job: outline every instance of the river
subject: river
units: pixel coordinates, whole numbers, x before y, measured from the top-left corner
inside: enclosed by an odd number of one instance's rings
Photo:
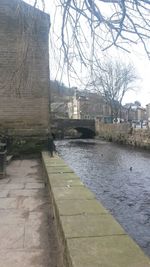
[[[132,148],[128,148],[100,140],[95,140],[89,139],[85,140],[81,139],[82,140],[64,140],[55,142],[59,154],[70,166],[81,179],[86,186],[94,193],[96,197],[111,213],[127,232],[139,245],[145,252],[146,254],[150,256],[150,153],[145,151],[136,150]]]

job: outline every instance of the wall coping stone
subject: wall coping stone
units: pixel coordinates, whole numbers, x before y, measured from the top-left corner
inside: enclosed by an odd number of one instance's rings
[[[80,180],[80,179],[67,165],[59,156],[49,157],[48,152],[42,152],[42,156],[43,164],[48,182],[50,195],[52,199],[54,212],[56,220],[58,235],[62,250],[65,267],[150,267],[150,261],[149,259],[140,248],[127,234],[119,224],[107,210],[103,206],[103,205],[96,200],[94,194],[89,191]]]

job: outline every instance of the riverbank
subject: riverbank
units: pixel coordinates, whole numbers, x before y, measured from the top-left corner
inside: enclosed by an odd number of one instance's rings
[[[49,186],[50,195],[53,201],[54,214],[57,221],[57,227],[59,234],[59,238],[63,252],[64,264],[65,267],[101,267],[99,266],[108,267],[150,267],[150,262],[149,260],[138,246],[127,234],[123,229],[102,205],[96,200],[94,195],[84,186],[72,169],[68,167],[64,161],[57,156],[51,159],[46,152],[42,153],[43,163]]]
[[[145,149],[150,150],[150,130],[148,129],[142,129],[130,128],[132,127],[128,124],[105,124],[98,121],[96,121],[96,138],[102,138],[108,141],[109,141],[121,144],[128,145]]]

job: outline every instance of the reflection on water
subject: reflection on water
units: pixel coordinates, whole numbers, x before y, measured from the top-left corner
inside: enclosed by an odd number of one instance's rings
[[[60,154],[65,160],[74,170],[80,177],[83,182],[94,192],[98,200],[100,200],[107,209],[113,214],[123,227],[142,248],[150,256],[150,153],[122,147],[106,142],[98,140],[64,140],[62,141],[56,141],[57,150],[58,150]]]

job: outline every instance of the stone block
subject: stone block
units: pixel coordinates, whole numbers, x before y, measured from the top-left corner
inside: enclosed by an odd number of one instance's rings
[[[79,186],[75,187],[54,187],[53,190],[54,197],[56,201],[59,200],[63,200],[67,199],[69,200],[73,199],[71,200],[86,199],[94,199],[95,197],[90,191],[83,186]]]
[[[107,214],[92,214],[88,215],[80,214],[79,215],[71,216],[61,216],[60,218],[62,225],[65,237],[67,238],[84,237],[91,237],[95,236],[96,237],[105,236],[120,235],[124,235],[126,234],[121,226],[115,221],[111,215]]]
[[[43,131],[45,136],[48,132],[49,110],[49,60],[49,51],[48,47],[49,31],[49,16],[43,12],[28,5],[23,1],[17,0],[5,1],[1,0],[0,3],[0,52],[0,71],[1,75],[0,82],[0,132],[8,131],[8,135],[15,137],[22,136],[21,142],[23,151],[25,151],[25,145],[23,149],[23,144],[25,135],[33,136],[35,133],[39,137]],[[18,139],[15,145],[16,150],[21,149],[17,145]],[[32,151],[38,149],[32,144]],[[23,24],[19,24],[21,19]],[[25,30],[28,34],[24,34]],[[26,45],[30,42],[30,46]],[[39,148],[38,143],[37,146]]]
[[[48,173],[48,179],[54,200],[55,207],[54,205],[58,229],[58,233],[64,252],[64,262],[67,262],[69,267],[144,267],[150,267],[150,262],[149,260],[138,246],[125,232],[119,224],[97,200],[96,202],[95,196],[83,185],[78,185],[79,179],[74,173]],[[68,182],[71,180],[73,181],[73,186]]]
[[[80,179],[76,174],[72,172],[73,173],[51,173],[53,174],[49,173],[48,176],[50,180],[53,179],[59,179],[61,183],[61,180],[80,180]]]
[[[57,166],[51,166],[53,167],[48,166],[47,169],[48,174],[55,173],[73,173],[73,170],[67,166],[59,166],[61,167]]]
[[[75,201],[70,199],[69,201],[67,200],[61,200],[57,201],[57,206],[59,211],[59,215],[61,216],[72,215],[81,215],[85,214],[85,215],[89,214],[93,214],[97,215],[102,214],[107,214],[108,212],[97,200],[93,199],[88,200],[86,199],[76,199]]]
[[[80,179],[77,178],[77,177],[73,179],[70,178],[65,176],[63,177],[62,175],[60,180],[60,177],[56,176],[58,177],[53,177],[53,175],[50,179],[51,183],[51,186],[54,187],[68,187],[79,186],[83,185],[83,184]]]
[[[124,235],[123,236],[119,235],[120,236],[107,236],[99,237],[81,238],[77,238],[67,239],[67,245],[72,264],[73,267],[130,267],[150,267],[150,261],[144,254],[141,250],[128,236]]]

